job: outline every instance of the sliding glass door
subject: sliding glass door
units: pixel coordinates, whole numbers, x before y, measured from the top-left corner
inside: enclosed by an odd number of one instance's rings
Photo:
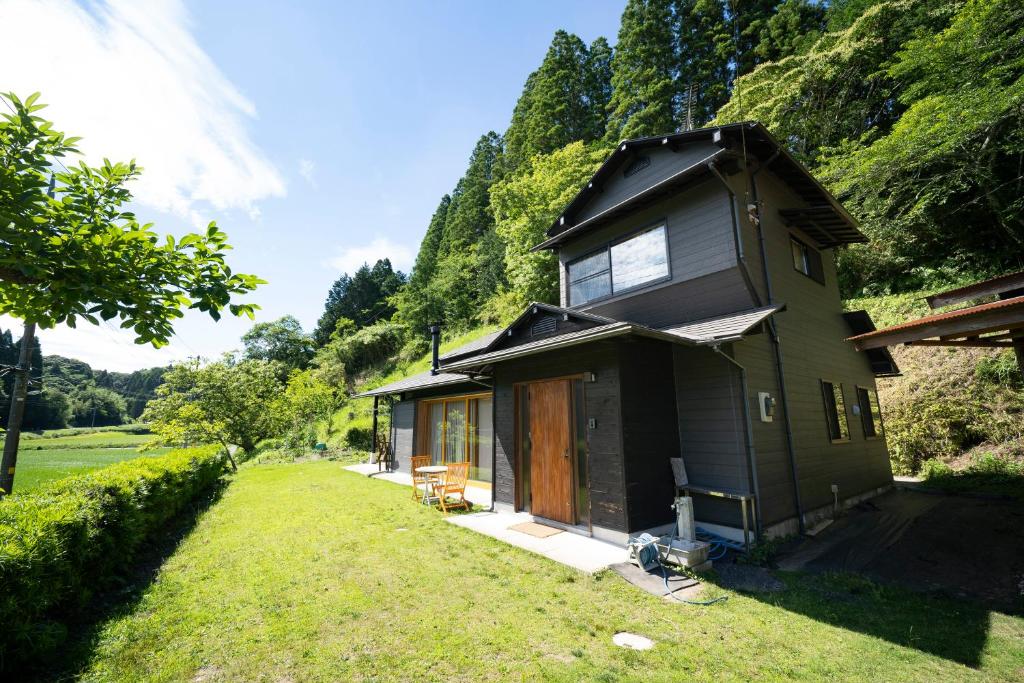
[[[432,463],[439,464],[469,461],[469,478],[481,482],[490,482],[493,464],[493,429],[492,398],[489,394],[423,400],[418,403],[418,427],[417,444],[419,454],[430,454]]]

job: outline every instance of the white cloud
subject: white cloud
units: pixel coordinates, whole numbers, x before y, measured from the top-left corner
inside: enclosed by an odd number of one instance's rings
[[[78,359],[87,363],[95,370],[127,372],[142,368],[160,366],[185,359],[194,353],[174,342],[160,349],[155,349],[150,345],[134,344],[134,336],[130,331],[120,329],[113,321],[108,324],[94,325],[82,320],[77,328],[73,329],[63,325],[50,329],[37,329],[37,335],[40,339],[43,355],[59,355]],[[15,341],[22,336],[22,322],[7,316],[0,316],[0,328],[10,330]]]
[[[312,160],[303,158],[299,160],[299,173],[313,189],[317,189],[318,185],[315,177],[316,165]]]
[[[368,244],[359,246],[347,246],[339,249],[337,255],[325,262],[326,266],[345,273],[352,274],[365,263],[372,266],[378,259],[386,258],[390,259],[393,269],[409,272],[414,260],[414,254],[412,249],[407,245],[395,243],[386,238],[376,238]]]
[[[212,210],[239,209],[252,215],[259,199],[285,195],[285,184],[277,170],[245,132],[246,121],[256,116],[255,108],[222,73],[195,41],[186,9],[176,0],[159,0],[144,3],[133,0],[101,0],[84,6],[67,0],[0,0],[0,26],[8,27],[0,44],[0,89],[25,96],[38,90],[49,107],[40,113],[55,122],[58,129],[84,138],[79,146],[88,161],[136,159],[145,171],[131,188],[138,202],[180,215],[194,224],[205,225]]]

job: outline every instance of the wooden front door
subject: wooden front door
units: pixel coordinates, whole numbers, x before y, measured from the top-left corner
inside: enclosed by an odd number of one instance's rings
[[[530,470],[531,514],[573,525],[576,521],[572,502],[572,461],[570,426],[570,382],[566,380],[551,380],[527,384],[530,451]]]

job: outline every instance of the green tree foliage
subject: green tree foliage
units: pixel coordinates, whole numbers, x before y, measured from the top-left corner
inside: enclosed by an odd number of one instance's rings
[[[120,395],[109,389],[96,386],[87,386],[78,390],[70,401],[73,425],[78,426],[101,426],[118,425],[124,422],[127,410],[126,402]]]
[[[289,314],[273,321],[257,323],[242,336],[246,358],[278,362],[281,366],[285,376],[294,369],[306,369],[314,353],[313,339],[304,332],[298,320]]]
[[[406,330],[399,324],[383,321],[355,331],[342,332],[333,336],[328,344],[318,350],[313,363],[315,377],[334,386],[351,385],[355,379],[371,367],[379,366],[394,356],[402,347],[406,337]]]
[[[871,6],[845,29],[825,34],[804,52],[762,65],[737,80],[733,96],[718,112],[715,122],[720,124],[744,120],[759,120],[788,144],[792,152],[813,168],[817,166],[823,150],[868,134],[874,135],[889,131],[905,108],[896,98],[900,85],[887,71],[900,47],[920,31],[937,30],[946,24],[942,8],[957,0],[885,0]]]
[[[583,184],[596,170],[608,153],[604,147],[575,142],[550,154],[535,156],[514,176],[503,179],[491,189],[492,204],[497,219],[496,232],[506,243],[505,266],[508,284],[488,305],[499,321],[507,322],[519,314],[528,303],[537,301],[557,304],[559,297],[557,260],[551,251],[532,253],[530,249],[544,240],[546,231]]]
[[[313,334],[314,341],[319,346],[326,344],[341,318],[345,318],[355,323],[356,328],[371,324],[376,321],[390,319],[395,310],[391,300],[407,281],[403,272],[394,270],[388,258],[378,260],[372,267],[365,263],[351,277],[345,273],[335,281],[328,294],[324,311]]]
[[[141,415],[147,402],[155,396],[155,390],[162,382],[162,377],[167,367],[154,367],[125,373],[100,370],[94,374],[96,386],[110,389],[122,396],[126,401],[128,417],[137,418]],[[44,357],[44,383],[50,381],[45,369],[48,357]]]
[[[844,254],[846,288],[857,291],[873,282],[899,282],[909,270],[953,265],[958,270],[1003,271],[1024,266],[1024,68],[1024,5],[1010,0],[970,0],[956,13],[948,29],[908,41],[887,70],[887,77],[903,84],[897,100],[905,111],[887,134],[850,140],[830,151],[822,169],[823,176],[860,220],[873,242]]]
[[[524,90],[513,112],[512,121],[504,137],[506,148],[505,169],[514,170],[533,155],[548,153],[574,141],[599,139],[604,133],[605,111],[611,92],[611,50],[604,38],[597,39],[589,49],[577,35],[558,30],[540,67],[528,77]]]
[[[82,163],[56,175],[55,199],[47,196],[52,159],[75,153],[75,138],[67,138],[35,113],[45,105],[36,104],[38,93],[23,101],[11,93],[3,96],[16,113],[3,113],[0,126],[0,311],[47,328],[63,322],[73,327],[80,318],[92,323],[119,317],[122,327],[134,330],[137,342],[164,346],[172,332],[172,322],[182,316],[182,308],[198,309],[217,319],[226,306],[235,314],[253,315],[253,304],[230,304],[232,297],[250,292],[262,281],[255,276],[233,273],[224,260],[228,237],[212,223],[204,233],[164,239],[123,207],[132,199],[127,184],[142,172],[134,163],[110,163],[94,168]]]
[[[399,311],[396,321],[401,322],[414,338],[426,334],[426,328],[432,322],[439,320],[455,329],[467,328],[476,320],[480,304],[495,293],[504,282],[504,245],[494,234],[494,221],[489,199],[489,188],[500,176],[503,145],[501,137],[491,131],[479,139],[473,150],[466,173],[459,181],[447,204],[443,200],[431,223],[431,231],[444,219],[434,256],[434,234],[421,248],[417,258],[417,269],[423,266],[430,274],[430,278],[414,273],[412,286],[393,299]]]
[[[810,0],[785,0],[776,7],[774,14],[762,22],[760,39],[753,48],[753,53],[758,63],[776,61],[809,49],[820,37],[826,27],[826,9],[824,5]]]
[[[337,404],[336,393],[332,386],[321,380],[313,371],[293,371],[288,380],[283,399],[283,409],[287,425],[284,438],[285,447],[296,453],[307,452],[317,442],[317,424],[324,422],[330,423],[329,419]]]
[[[275,362],[255,359],[237,360],[229,355],[222,360],[204,365],[194,361],[174,365],[164,376],[164,382],[157,390],[158,397],[149,403],[143,416],[144,421],[150,422],[160,442],[170,445],[220,444],[227,452],[230,445],[237,445],[247,457],[253,453],[258,442],[278,435],[284,427],[285,417],[281,403],[284,386],[279,377],[279,368]]]
[[[672,0],[629,0],[623,14],[612,64],[612,94],[608,105],[609,117],[607,129],[610,144],[622,139],[672,132],[677,128],[677,43],[673,28],[674,22]]]

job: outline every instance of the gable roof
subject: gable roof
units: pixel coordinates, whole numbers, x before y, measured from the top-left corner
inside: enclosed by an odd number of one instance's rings
[[[498,330],[481,336],[451,351],[439,356],[439,360],[442,361],[453,359],[478,352],[482,349],[486,347],[498,337],[502,335],[505,330]]]
[[[823,247],[868,240],[859,230],[856,222],[829,191],[824,188],[802,164],[792,157],[759,122],[743,122],[665,135],[627,140],[620,143],[566,207],[547,232],[548,239],[534,249],[546,249],[599,224],[598,215],[608,220],[612,209],[625,210],[646,199],[659,190],[666,191],[710,172],[709,164],[731,158],[741,158],[745,154],[755,157],[782,179],[807,206],[785,209],[779,212],[787,222],[806,231]],[[700,140],[712,141],[723,149],[625,200],[615,207],[579,223],[575,223],[576,216],[610,179],[626,159],[639,150],[661,146],[675,147]]]

